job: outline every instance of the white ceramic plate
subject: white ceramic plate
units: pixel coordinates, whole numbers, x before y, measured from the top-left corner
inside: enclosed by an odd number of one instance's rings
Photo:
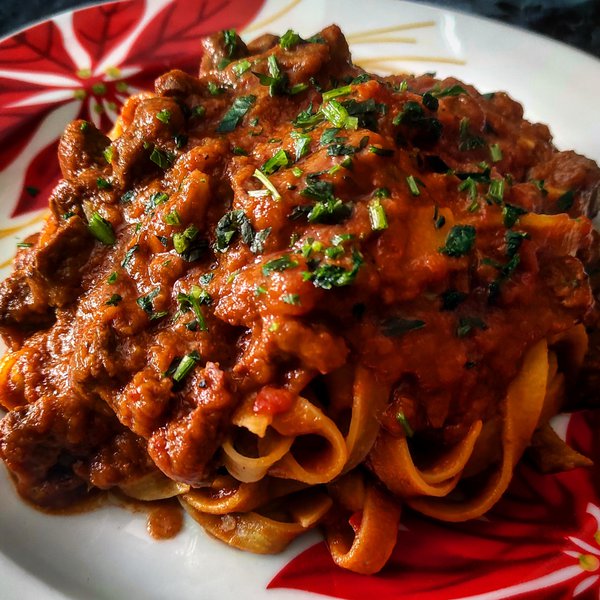
[[[485,91],[506,90],[525,105],[528,119],[549,123],[559,149],[573,149],[600,160],[600,130],[595,110],[600,94],[600,60],[550,40],[480,18],[396,0],[327,0],[262,1],[135,0],[61,15],[5,40],[0,45],[0,186],[0,262],[5,276],[17,241],[40,226],[41,209],[56,175],[53,144],[67,122],[80,114],[107,127],[127,92],[143,86],[168,65],[195,63],[192,49],[199,34],[237,25],[247,40],[265,31],[282,33],[290,27],[307,36],[335,21],[349,37],[356,62],[375,72],[435,71],[441,76],[453,75]],[[213,540],[191,522],[175,540],[155,542],[145,533],[145,516],[107,507],[88,514],[66,517],[48,516],[31,509],[17,498],[4,470],[0,469],[0,598],[4,600],[77,598],[94,600],[147,599],[209,600],[296,599],[315,597],[311,593],[266,587],[288,562],[319,539],[316,533],[297,541],[282,555],[271,557],[248,555]],[[597,586],[598,575],[583,576],[595,569],[569,567],[574,582],[582,588]],[[515,593],[498,590],[501,565],[482,598],[512,597]],[[530,585],[521,577],[538,598],[552,598],[551,584]],[[358,597],[369,598],[369,579],[360,578]],[[381,598],[403,597],[400,573],[396,595],[377,595]],[[432,598],[450,598],[452,594],[440,589]],[[111,41],[103,44],[102,23]],[[179,27],[188,22],[187,39]]]

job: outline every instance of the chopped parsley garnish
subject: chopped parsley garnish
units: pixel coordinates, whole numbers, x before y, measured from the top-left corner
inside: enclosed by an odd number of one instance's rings
[[[107,283],[109,284],[113,284],[117,281],[118,277],[118,273],[115,271],[111,273],[107,279]]]
[[[216,130],[218,133],[226,133],[234,131],[237,126],[256,101],[256,95],[249,95],[247,96],[240,96],[235,99],[232,105],[223,117]]]
[[[269,92],[270,96],[276,96],[285,93],[288,80],[286,73],[282,73],[276,58],[274,55],[270,55],[267,59],[267,63],[269,72],[269,75],[258,73],[254,73],[258,78],[261,84],[269,87]]]
[[[343,203],[341,199],[332,197],[324,201],[317,202],[310,210],[307,214],[307,218],[308,222],[327,223],[331,224],[342,222],[350,216],[352,209],[351,205]]]
[[[108,164],[111,164],[113,160],[114,156],[114,150],[110,145],[103,150],[103,156]]]
[[[285,255],[279,258],[274,259],[266,263],[262,266],[262,272],[264,276],[270,276],[274,272],[282,272],[288,269],[294,268],[298,266],[298,262],[296,260],[292,259],[290,255]]]
[[[477,183],[471,176],[469,176],[461,182],[458,187],[458,191],[468,191],[469,198],[472,200],[476,200],[478,194]]]
[[[200,357],[197,351],[193,351],[192,353],[188,354],[181,359],[172,376],[173,380],[178,383],[185,379],[192,370],[200,360]]]
[[[430,93],[437,98],[440,98],[450,96],[457,96],[461,94],[467,94],[467,92],[462,86],[458,85],[453,85],[446,88],[440,89],[435,89],[430,90]]]
[[[463,117],[460,122],[459,127],[459,137],[460,135],[459,148],[460,151],[472,151],[485,145],[485,140],[479,136],[471,134],[470,129],[470,121],[468,117]]]
[[[376,198],[388,198],[391,196],[390,191],[388,188],[383,187],[381,188],[376,188],[373,192],[373,196]]]
[[[209,81],[207,84],[207,88],[209,92],[212,96],[216,96],[221,94],[224,90],[224,89],[218,86],[215,82]]]
[[[234,29],[228,29],[222,31],[224,44],[227,58],[233,57],[237,47],[237,37],[236,33]]]
[[[410,438],[414,436],[414,432],[407,419],[403,412],[399,411],[396,415],[396,419],[399,424],[403,427],[406,437]]]
[[[297,306],[301,304],[300,302],[300,298],[299,294],[286,293],[281,296],[282,301],[287,304],[291,305],[295,305]]]
[[[403,125],[410,128],[415,131],[423,142],[435,142],[440,136],[442,132],[442,124],[437,118],[425,116],[423,108],[418,102],[412,101],[407,101],[403,106],[402,111],[396,115],[392,122],[395,125]]]
[[[147,207],[147,211],[151,211],[158,206],[165,203],[169,199],[169,195],[164,192],[154,192],[150,197],[148,201]]]
[[[203,304],[210,304],[212,300],[209,294],[198,286],[194,285],[188,294],[180,293],[177,296],[180,312],[186,312],[192,310],[195,316],[195,322],[194,327],[199,329],[202,331],[207,331],[208,329],[204,315],[201,306]]]
[[[304,196],[322,201],[330,199],[334,196],[334,189],[332,183],[320,180],[318,174],[311,174],[306,177],[306,186],[300,193]]]
[[[509,258],[511,258],[515,256],[519,250],[523,240],[530,238],[529,234],[525,232],[515,231],[506,231],[505,241],[506,239],[506,253]]]
[[[557,201],[557,205],[558,209],[562,212],[568,212],[573,205],[574,201],[574,192],[571,190],[569,190],[563,194],[559,197]]]
[[[258,296],[263,295],[267,293],[267,289],[263,286],[257,285],[255,289],[255,296]]]
[[[358,118],[349,114],[348,110],[337,101],[335,100],[331,100],[322,106],[321,110],[326,119],[335,127],[347,129],[356,129],[358,126]]]
[[[506,228],[510,228],[513,227],[519,218],[521,216],[527,213],[527,211],[520,207],[505,203],[502,210],[503,223]]]
[[[151,316],[155,314],[154,311],[153,301],[160,292],[160,288],[157,288],[145,295],[137,298],[136,302],[141,309],[145,312]]]
[[[192,110],[192,117],[197,118],[201,118],[205,115],[206,111],[205,107],[201,105],[196,105]]]
[[[136,194],[134,190],[129,190],[126,192],[120,197],[119,202],[122,204],[128,204],[132,202],[135,197]]]
[[[167,109],[162,109],[156,114],[156,118],[160,121],[165,124],[169,124],[171,117],[171,111]]]
[[[474,247],[476,235],[475,227],[471,225],[456,225],[452,227],[447,236],[445,246],[439,249],[441,253],[451,257],[460,257],[466,254]]]
[[[351,270],[347,270],[340,266],[326,263],[321,263],[312,271],[303,272],[303,280],[312,282],[314,286],[329,290],[335,287],[341,287],[349,285],[353,283],[359,270],[363,263],[362,255],[355,249],[352,254],[353,262],[353,266]]]
[[[112,245],[116,242],[116,237],[111,223],[102,217],[98,212],[94,212],[89,220],[88,227],[93,236],[105,245]]]
[[[297,33],[290,29],[288,29],[280,38],[279,44],[281,48],[286,50],[290,50],[296,46],[301,41],[301,37]]]
[[[492,179],[489,186],[489,196],[494,200],[498,202],[502,202],[504,195],[504,179]]]
[[[293,167],[292,169],[292,173],[293,173],[295,177],[301,177],[303,173],[303,170],[298,167]]]
[[[121,263],[121,265],[124,269],[128,265],[132,258],[134,253],[138,251],[140,245],[136,244],[134,245],[128,249]]]
[[[305,130],[313,129],[313,128],[324,120],[324,114],[320,111],[313,113],[313,107],[311,102],[307,108],[299,113],[293,121],[293,125],[297,128]]]
[[[487,330],[488,328],[487,324],[481,319],[477,317],[460,317],[456,332],[457,337],[461,338],[465,337],[471,333],[476,329]]]
[[[422,102],[425,107],[434,112],[438,110],[439,106],[439,102],[436,96],[430,92],[426,92],[422,97]]]
[[[232,68],[233,72],[239,77],[246,72],[252,67],[252,64],[248,59],[244,59],[237,62]]]
[[[311,139],[310,135],[293,131],[292,131],[290,135],[294,140],[295,160],[297,161],[303,156],[307,154],[309,150]]]
[[[233,240],[236,233],[239,233],[244,243],[248,245],[250,249],[253,253],[262,253],[264,249],[264,244],[272,228],[267,228],[258,232],[255,232],[246,214],[241,210],[235,210],[227,213],[220,219],[215,230],[215,249],[219,252],[225,252]]]
[[[491,144],[489,147],[490,151],[490,155],[492,162],[496,163],[501,161],[503,157],[503,154],[499,144],[495,143],[497,144]]]
[[[369,216],[372,230],[377,231],[385,230],[388,226],[387,216],[384,208],[381,204],[379,198],[375,198],[368,203]]]
[[[410,175],[406,177],[406,181],[410,191],[412,195],[417,196],[421,195],[420,194],[419,184],[419,180],[414,177],[413,175]]]
[[[267,192],[271,195],[273,199],[277,201],[281,199],[281,195],[280,194],[272,183],[266,175],[257,168],[254,172],[253,177],[254,177],[263,183],[264,187],[265,187]]]
[[[395,153],[393,149],[383,148],[377,146],[371,145],[369,148],[369,152],[375,154],[379,156],[391,156]]]
[[[358,101],[354,99],[349,99],[342,102],[342,106],[346,109],[349,115],[358,119],[358,125],[373,131],[377,131],[378,121],[378,116],[387,112],[387,105],[384,103],[378,103],[373,98],[363,101]]]
[[[384,336],[389,337],[398,337],[410,331],[421,329],[426,326],[425,321],[418,319],[411,319],[400,317],[390,317],[385,319],[381,323],[381,330]]]
[[[30,248],[34,245],[32,243],[28,242],[19,242],[15,245],[19,248]]]
[[[167,214],[163,217],[165,223],[172,226],[177,226],[181,224],[181,219],[179,214],[177,210],[173,209],[172,211]]]
[[[267,175],[271,175],[282,167],[286,167],[290,164],[290,160],[288,154],[284,149],[281,149],[277,152],[261,166],[260,170]]]
[[[111,189],[112,187],[112,183],[106,179],[98,176],[97,181],[97,185],[98,189],[105,190]]]
[[[192,224],[185,229],[182,233],[177,233],[173,234],[173,244],[176,251],[186,262],[193,262],[199,259],[207,247],[207,243],[205,239],[198,236],[199,230]]]
[[[347,95],[352,92],[352,86],[350,85],[340,87],[336,88],[323,93],[322,97],[324,102],[338,97]]]
[[[170,152],[161,150],[155,146],[152,151],[149,159],[163,169],[167,169],[171,165],[174,160],[175,156]]]
[[[107,300],[105,304],[109,306],[116,306],[120,303],[122,299],[121,295],[115,293],[115,294],[110,295],[112,296]]]
[[[449,289],[442,293],[441,297],[442,301],[442,310],[450,311],[455,309],[467,298],[467,294],[454,289]]]

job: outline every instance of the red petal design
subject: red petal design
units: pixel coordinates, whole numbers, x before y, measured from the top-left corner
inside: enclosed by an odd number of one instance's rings
[[[112,3],[75,11],[73,15],[73,24],[75,33],[82,46],[86,49],[92,60],[92,70],[112,50],[121,43],[124,39],[135,27],[142,17],[146,6],[145,0],[132,0],[128,2]],[[146,31],[141,36],[148,35]]]
[[[0,43],[0,65],[5,69],[52,73],[67,76],[73,76],[77,68],[70,56],[65,49],[61,33],[54,22],[50,20],[30,28],[5,40]]]
[[[573,535],[598,548],[594,537],[599,525],[586,511],[589,502],[600,504],[596,481],[600,482],[600,441],[594,433],[600,429],[600,411],[589,411],[574,415],[570,421],[567,439],[573,447],[596,460],[596,467],[547,476],[541,475],[521,464],[509,491],[485,520],[459,524],[438,523],[410,512],[406,512],[403,522],[409,531],[400,531],[397,546],[388,565],[379,575],[368,577],[344,571],[335,566],[324,543],[313,546],[294,559],[277,574],[268,587],[298,589],[350,600],[373,598],[380,600],[404,599],[437,600],[456,598],[498,590],[542,577],[563,568],[577,566],[577,559],[562,553],[566,549],[583,552],[566,538]],[[518,596],[522,598],[556,599],[571,598],[576,585],[589,574],[582,570],[576,577],[558,585]],[[599,586],[597,581],[587,593],[597,595]]]
[[[241,2],[235,2],[231,0],[203,0],[192,3],[179,1],[171,3],[152,20],[145,32],[131,49],[126,61],[130,65],[143,64],[145,69],[161,71],[174,67],[197,71],[200,55],[198,40],[204,35],[226,28],[240,29],[251,20],[263,4],[265,0],[248,0]]]

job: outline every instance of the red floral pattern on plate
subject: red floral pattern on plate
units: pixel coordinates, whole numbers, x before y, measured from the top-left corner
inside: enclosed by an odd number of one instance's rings
[[[255,16],[265,0],[131,0],[97,6],[58,16],[0,42],[0,181],[4,182],[4,201],[8,203],[14,216],[46,206],[48,196],[59,176],[56,154],[57,141],[66,123],[75,118],[89,119],[104,130],[110,129],[127,94],[140,89],[151,89],[154,78],[169,68],[177,67],[195,72],[200,56],[198,41],[201,36],[225,28],[241,28]]]
[[[418,599],[423,600],[498,600],[502,598],[545,599],[598,598],[600,574],[600,501],[598,490],[600,479],[600,441],[595,433],[600,429],[600,411],[574,414],[569,421],[567,439],[574,448],[597,460],[594,469],[580,469],[555,475],[540,475],[524,465],[519,466],[508,493],[486,518],[460,524],[439,523],[409,512],[405,513],[396,548],[388,565],[380,574],[368,577],[344,571],[335,566],[324,543],[314,545],[290,562],[270,583],[269,588],[293,588],[350,600],[373,598],[380,600]]]

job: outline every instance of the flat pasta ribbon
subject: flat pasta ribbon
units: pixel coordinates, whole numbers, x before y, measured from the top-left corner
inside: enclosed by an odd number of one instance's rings
[[[549,367],[547,342],[544,338],[528,350],[524,357],[521,370],[509,386],[504,403],[504,418],[502,436],[502,444],[503,454],[501,463],[480,492],[469,500],[453,501],[449,499],[442,500],[424,497],[408,499],[408,504],[417,511],[443,521],[459,522],[477,518],[489,510],[500,498],[510,483],[514,467],[529,444],[540,417],[546,394]]]

